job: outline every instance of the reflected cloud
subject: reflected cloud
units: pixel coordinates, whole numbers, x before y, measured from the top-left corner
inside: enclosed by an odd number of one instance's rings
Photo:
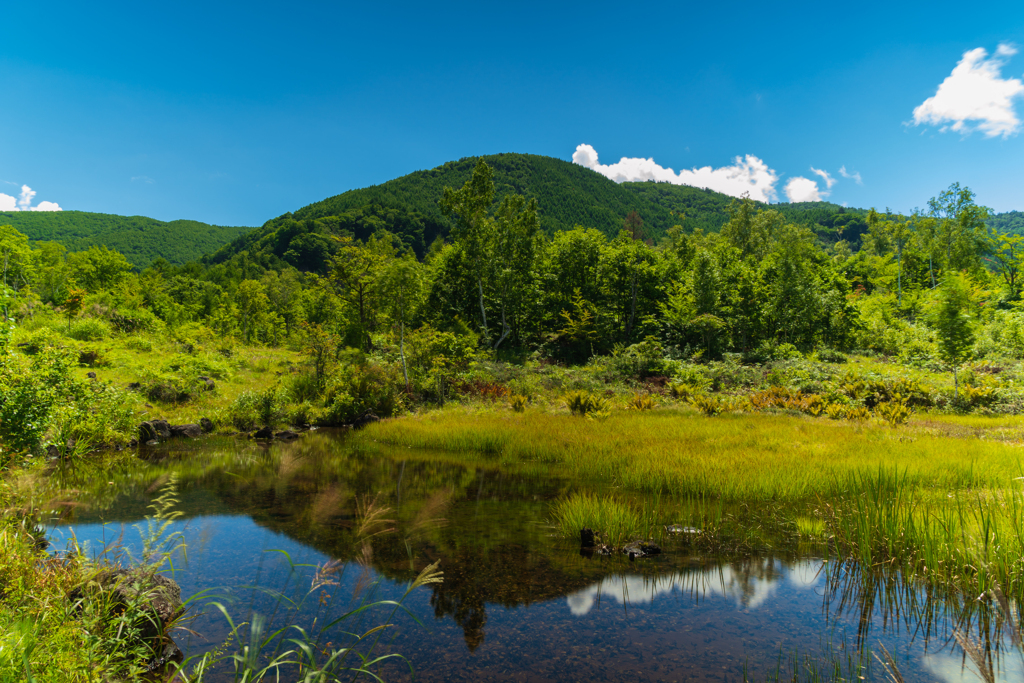
[[[819,572],[822,566],[821,560],[802,561],[788,568],[774,560],[754,560],[749,565],[738,567],[729,565],[711,569],[664,575],[655,578],[636,575],[624,575],[610,576],[583,589],[570,594],[565,598],[573,616],[586,616],[600,599],[611,599],[621,605],[636,605],[652,603],[656,597],[677,591],[716,595],[733,600],[739,608],[753,610],[759,608],[775,594],[783,577],[798,588],[814,588],[823,580]]]
[[[924,667],[939,681],[943,683],[976,683],[983,680],[974,669],[969,660],[965,663],[960,654],[942,652],[927,654],[923,659]],[[1011,651],[1009,655],[1001,657],[994,673],[994,682],[999,683],[1014,683],[1024,680],[1024,662]]]

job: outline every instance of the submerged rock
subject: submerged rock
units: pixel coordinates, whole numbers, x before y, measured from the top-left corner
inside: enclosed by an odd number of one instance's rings
[[[297,439],[299,436],[299,434],[293,431],[289,430],[282,430],[274,434],[274,437],[278,439],[289,440]]]
[[[595,546],[595,534],[592,529],[585,527],[582,528],[580,533],[581,537],[581,548],[591,548]]]
[[[660,547],[655,543],[647,541],[637,541],[626,545],[622,549],[622,553],[628,555],[631,560],[642,557],[652,555],[656,555],[662,552]]]

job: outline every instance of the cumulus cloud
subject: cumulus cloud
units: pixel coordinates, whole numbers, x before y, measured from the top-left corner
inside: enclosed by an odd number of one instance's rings
[[[814,202],[821,201],[828,193],[822,193],[819,188],[818,184],[813,180],[801,176],[797,176],[789,180],[785,187],[785,193],[790,202]]]
[[[813,166],[809,168],[812,172],[822,177],[826,184],[826,190],[830,190],[838,181],[830,175],[827,171],[816,169]]]
[[[18,206],[21,211],[29,210],[32,200],[37,193],[28,186],[23,184],[18,202]]]
[[[654,162],[653,158],[621,158],[616,164],[604,165],[599,163],[597,151],[590,144],[580,144],[572,156],[574,163],[591,169],[617,182],[650,180],[706,188],[737,197],[747,194],[756,201],[767,202],[776,198],[775,186],[780,176],[756,156],[735,157],[733,165],[715,169],[709,166],[700,168],[684,169],[677,173]]]
[[[839,170],[840,175],[845,178],[852,179],[859,185],[863,185],[863,181],[859,172],[848,172],[844,164]]]
[[[1016,47],[1001,43],[990,58],[984,48],[977,48],[966,52],[951,73],[939,86],[935,95],[927,99],[913,111],[913,125],[929,124],[940,125],[942,133],[950,129],[966,135],[976,127],[988,137],[1002,136],[1006,138],[1020,131],[1021,123],[1014,108],[1014,101],[1024,95],[1024,84],[1019,78],[1001,78],[1001,70],[1008,58],[1017,53]]]
[[[28,186],[23,184],[19,197],[16,198],[6,194],[0,193],[0,211],[62,211],[62,208],[56,203],[48,201],[43,201],[35,206],[31,205],[33,199],[37,193]]]

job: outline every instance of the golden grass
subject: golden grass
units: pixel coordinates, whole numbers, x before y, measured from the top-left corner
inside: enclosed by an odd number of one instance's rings
[[[695,414],[668,410],[616,412],[604,420],[580,420],[564,415],[529,412],[521,415],[454,410],[387,421],[369,427],[360,437],[394,445],[497,456],[503,464],[551,463],[563,468],[567,476],[593,481],[605,481],[634,490],[717,497],[729,500],[767,500],[794,501],[844,493],[852,476],[888,471],[899,472],[910,486],[939,491],[1005,487],[1022,472],[1023,451],[1017,444],[973,438],[950,438],[914,429],[893,430],[829,420],[784,415],[728,414],[709,419]]]

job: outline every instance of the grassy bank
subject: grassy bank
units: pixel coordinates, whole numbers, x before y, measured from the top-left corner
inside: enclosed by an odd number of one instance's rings
[[[1019,599],[1024,597],[1024,507],[1020,482],[1022,452],[1018,442],[1005,438],[979,438],[969,418],[919,419],[903,429],[791,415],[731,414],[710,418],[679,410],[615,412],[603,420],[585,419],[557,413],[450,410],[372,425],[359,438],[399,446],[450,451],[467,459],[529,467],[542,463],[574,480],[612,484],[626,494],[630,491],[663,492],[692,499],[757,504],[773,517],[786,516],[793,529],[818,538],[822,552],[836,551],[868,570],[881,567],[974,594],[998,587]],[[587,497],[566,501],[553,515],[572,523],[563,525],[566,536],[578,534],[578,526],[612,524],[607,534],[622,538],[632,523],[634,534],[646,534],[651,527],[651,511],[624,508],[613,495],[602,503]],[[997,430],[1008,427],[1001,422],[992,426]]]
[[[687,411],[614,412],[604,420],[581,419],[558,413],[451,410],[383,422],[366,429],[363,438],[399,446],[474,453],[509,464],[537,462],[557,464],[572,478],[605,481],[630,490],[713,497],[733,501],[797,501],[840,495],[850,490],[852,477],[884,471],[900,472],[901,480],[918,490],[940,493],[953,490],[1001,490],[1022,473],[1020,447],[996,440],[951,438],[926,427],[895,430],[850,422],[766,414],[730,414],[709,418]]]

